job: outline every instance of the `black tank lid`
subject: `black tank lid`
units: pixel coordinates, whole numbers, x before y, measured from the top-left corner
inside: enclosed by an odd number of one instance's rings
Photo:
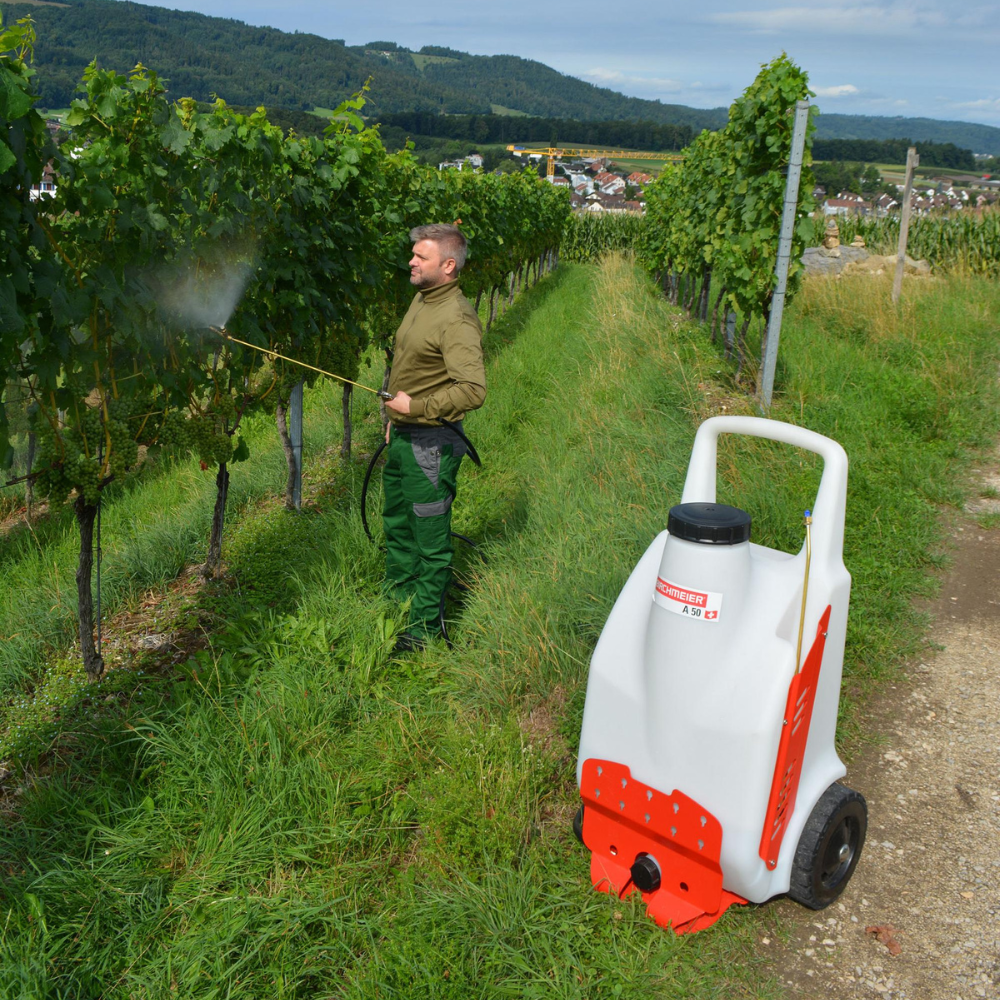
[[[668,519],[668,531],[675,537],[699,543],[722,545],[735,545],[749,540],[751,531],[751,516],[739,508],[723,504],[697,502],[677,505],[670,509]]]

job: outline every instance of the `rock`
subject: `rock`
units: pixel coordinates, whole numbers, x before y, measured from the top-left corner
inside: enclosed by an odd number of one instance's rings
[[[158,651],[165,649],[169,644],[170,640],[168,635],[163,634],[149,634],[139,638],[136,644],[138,648],[145,650]]]
[[[823,247],[806,248],[802,256],[801,261],[807,275],[835,276],[864,273],[872,274],[895,273],[897,259],[896,255],[882,255],[872,254],[862,246],[853,244],[830,249]],[[927,277],[931,275],[931,266],[926,260],[915,260],[907,255],[905,259],[905,275]]]
[[[867,259],[868,251],[864,249],[846,246],[841,246],[833,249],[822,247],[807,248],[801,258],[806,274],[817,274],[827,276],[839,274],[847,263]]]
[[[858,273],[895,273],[898,258],[895,254],[889,255],[872,255],[867,256],[864,260],[851,262],[850,266],[844,266],[843,274]],[[930,276],[931,270],[929,263],[924,260],[916,260],[906,255],[904,265],[904,274],[925,277]]]

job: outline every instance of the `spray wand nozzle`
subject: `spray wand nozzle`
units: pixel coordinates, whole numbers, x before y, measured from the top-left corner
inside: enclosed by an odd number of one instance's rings
[[[805,566],[801,607],[796,654],[796,674],[801,670],[801,655],[805,618],[812,550],[811,539],[811,532],[812,520],[811,510],[807,509],[804,513],[805,539]]]
[[[261,347],[237,338],[228,333],[224,325],[210,325],[209,329],[222,338],[260,352],[269,357],[279,359],[311,370],[325,376],[362,389],[372,393],[384,400],[390,400],[394,398],[393,394],[373,388],[293,358],[285,356],[273,350]]]

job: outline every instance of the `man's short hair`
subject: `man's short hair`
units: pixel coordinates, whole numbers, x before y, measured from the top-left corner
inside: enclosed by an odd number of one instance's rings
[[[454,259],[456,264],[456,273],[461,271],[465,264],[467,255],[467,241],[464,235],[456,225],[448,224],[430,224],[413,228],[410,233],[410,238],[413,243],[423,240],[429,240],[437,244],[443,254]]]

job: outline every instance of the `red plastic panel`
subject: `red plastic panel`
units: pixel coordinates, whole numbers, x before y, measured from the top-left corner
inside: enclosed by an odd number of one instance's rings
[[[794,810],[801,773],[802,760],[805,751],[831,612],[829,605],[820,620],[816,636],[802,669],[791,681],[784,715],[782,732],[759,851],[759,855],[771,870],[776,867],[784,835],[790,818]]]
[[[661,926],[671,925],[679,933],[700,927],[685,927],[709,916],[703,927],[715,921],[733,901],[746,901],[723,891],[720,863],[722,832],[721,823],[693,799],[679,791],[666,794],[633,779],[627,765],[590,758],[583,764],[581,790],[584,805],[583,841],[592,852],[591,875],[595,888],[615,892],[623,897],[635,891],[629,871],[639,853],[651,854],[659,864],[662,886],[652,893],[642,893],[650,914]]]

